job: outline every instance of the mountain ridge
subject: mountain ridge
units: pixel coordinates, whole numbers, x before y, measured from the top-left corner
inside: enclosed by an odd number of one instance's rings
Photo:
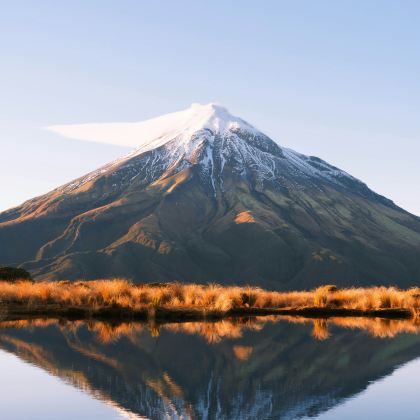
[[[92,278],[124,275],[139,281],[215,281],[225,283],[250,282],[273,288],[308,287],[330,280],[345,285],[401,282],[405,286],[420,281],[420,272],[416,260],[420,255],[420,219],[399,208],[390,200],[370,190],[366,184],[319,158],[304,155],[282,147],[248,123],[216,104],[196,105],[186,110],[153,119],[136,125],[137,135],[144,133],[140,146],[129,154],[46,194],[0,214],[0,260],[30,268],[38,278]],[[22,245],[19,235],[37,235]]]

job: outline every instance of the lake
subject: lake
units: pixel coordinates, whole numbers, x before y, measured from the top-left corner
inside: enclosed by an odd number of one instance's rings
[[[171,418],[188,419],[283,419],[306,418],[332,419],[393,418],[420,419],[420,405],[417,391],[420,384],[420,326],[412,321],[353,318],[334,318],[329,320],[277,317],[235,319],[213,322],[196,322],[167,324],[121,323],[45,320],[0,322],[0,399],[2,419],[153,419]]]

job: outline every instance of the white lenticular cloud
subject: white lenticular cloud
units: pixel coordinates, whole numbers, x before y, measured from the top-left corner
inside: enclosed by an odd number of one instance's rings
[[[223,114],[228,112],[223,108],[214,104],[201,105],[199,104],[192,104],[190,108],[182,111],[170,113],[159,117],[140,122],[114,123],[93,123],[83,124],[55,125],[46,127],[47,130],[68,138],[80,140],[104,143],[135,148],[146,145],[156,139],[163,139],[189,129],[197,129],[201,126],[204,126],[211,116],[215,114]]]
[[[142,139],[154,136],[153,130],[148,130],[147,124],[143,123],[90,123],[86,124],[57,125],[46,127],[46,129],[67,138],[123,146],[134,148],[138,146]]]

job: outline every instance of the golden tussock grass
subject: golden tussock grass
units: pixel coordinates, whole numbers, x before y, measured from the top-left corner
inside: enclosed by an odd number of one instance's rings
[[[23,305],[28,308],[52,305],[58,305],[62,307],[76,307],[96,309],[114,307],[132,310],[140,310],[151,307],[160,308],[198,309],[225,312],[236,309],[253,308],[275,309],[288,308],[305,308],[312,307],[332,309],[347,309],[365,311],[388,309],[406,309],[415,314],[420,306],[420,287],[404,290],[393,287],[380,287],[339,289],[331,285],[323,286],[311,291],[275,292],[252,287],[223,286],[215,284],[206,285],[177,283],[158,285],[151,284],[139,285],[133,284],[124,279],[69,282],[65,281],[57,282],[32,282],[28,281],[0,282],[0,309],[13,305]]]

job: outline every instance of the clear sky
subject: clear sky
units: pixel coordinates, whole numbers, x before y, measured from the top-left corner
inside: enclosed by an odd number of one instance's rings
[[[0,211],[45,192],[127,152],[123,147],[66,139],[43,129],[48,125],[99,122],[137,121],[186,108],[193,102],[218,102],[264,131],[280,144],[304,153],[319,156],[363,180],[372,188],[413,213],[420,215],[420,2],[403,0],[232,1],[142,0],[0,0]]]

